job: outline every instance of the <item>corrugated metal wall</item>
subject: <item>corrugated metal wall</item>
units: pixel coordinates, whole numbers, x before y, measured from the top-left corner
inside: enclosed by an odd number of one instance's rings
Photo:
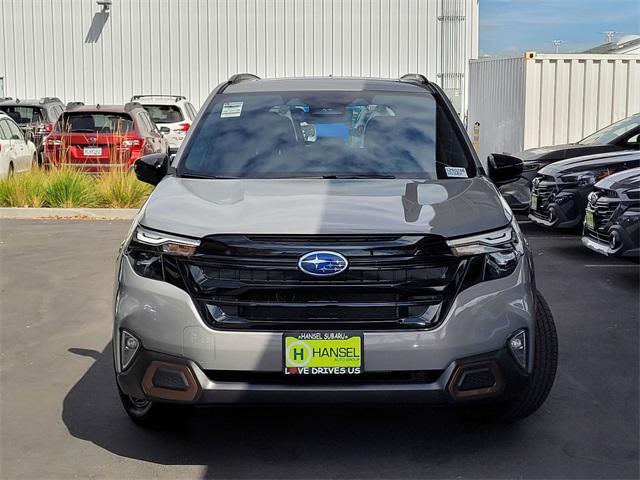
[[[103,14],[94,0],[0,0],[0,76],[5,78],[5,94],[20,97],[60,96],[64,101],[80,100],[89,103],[121,103],[136,93],[162,93],[185,94],[199,105],[216,84],[239,72],[252,72],[265,77],[324,75],[396,77],[407,72],[420,72],[448,87],[452,77],[464,95],[468,59],[478,55],[478,0],[114,0],[110,14]]]
[[[574,142],[607,125],[640,111],[640,55],[535,54],[529,59],[522,57],[472,60],[470,66],[469,130],[471,135],[474,123],[480,121],[480,158],[484,161],[490,152],[514,152],[533,147]]]
[[[479,123],[479,144],[478,155],[486,167],[486,157],[493,152],[512,152],[521,150],[524,140],[525,90],[525,65],[521,57],[515,58],[483,59],[472,62],[469,79],[471,87],[470,91],[468,124],[469,134],[473,137],[475,123]]]
[[[524,148],[574,142],[611,123],[640,111],[640,56],[612,55],[537,55],[531,60],[526,60],[526,106]]]

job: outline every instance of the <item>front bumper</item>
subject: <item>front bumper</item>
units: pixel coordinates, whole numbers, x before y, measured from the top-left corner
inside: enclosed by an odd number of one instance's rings
[[[585,213],[586,195],[582,190],[565,190],[554,194],[553,199],[546,204],[543,210],[530,210],[528,218],[537,224],[548,228],[559,229],[572,229],[577,227],[583,222]]]
[[[521,178],[515,181],[500,187],[499,190],[502,196],[503,196],[514,213],[525,213],[529,211],[531,192],[531,181],[536,172],[525,172]]]
[[[291,385],[242,382],[218,382],[209,378],[205,372],[225,372],[233,378],[234,371],[240,378],[252,373],[277,374],[282,371],[282,332],[214,330],[203,321],[188,293],[168,283],[141,277],[134,272],[127,258],[122,257],[115,307],[114,354],[119,384],[124,392],[132,396],[147,396],[140,385],[151,358],[166,356],[189,365],[198,381],[200,394],[191,402],[200,403],[279,401],[381,401],[388,398],[439,402],[445,400],[447,384],[460,360],[503,350],[509,337],[520,328],[529,331],[529,366],[533,363],[535,306],[534,287],[528,261],[523,258],[514,272],[508,277],[476,284],[458,293],[445,319],[436,328],[395,331],[364,331],[365,372],[392,372],[437,371],[443,372],[436,381],[417,384],[413,382],[367,383],[331,385]],[[143,352],[126,372],[121,372],[119,366],[119,333],[124,328],[141,339]],[[501,371],[509,370],[501,364]]]
[[[293,379],[283,374],[272,374],[265,378],[248,378],[239,371],[235,379],[232,372],[206,371],[193,361],[146,350],[141,350],[127,370],[117,374],[117,381],[122,392],[132,397],[165,402],[203,405],[224,404],[299,403],[417,403],[434,404],[459,403],[497,398],[506,399],[517,395],[526,385],[529,375],[517,365],[507,350],[505,349],[454,361],[444,371],[436,373],[436,377],[406,381],[390,380],[386,381],[366,378],[346,380],[342,378],[333,379],[323,382]],[[153,374],[160,369],[187,373],[182,376],[184,385]],[[476,384],[469,387],[465,380],[471,375],[482,375],[471,381]],[[477,384],[478,378],[484,379],[487,374],[492,380],[484,384]]]
[[[583,245],[591,250],[603,255],[630,258],[640,258],[640,213],[635,213],[629,209],[616,216],[609,224],[604,231],[597,231],[584,227],[582,241]],[[612,235],[615,235],[616,239],[614,248],[610,243]]]

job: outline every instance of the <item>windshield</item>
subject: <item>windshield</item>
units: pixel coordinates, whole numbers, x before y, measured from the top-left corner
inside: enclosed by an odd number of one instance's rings
[[[429,93],[411,94],[392,92],[305,92],[217,95],[199,122],[180,160],[178,175],[186,175],[255,178],[344,177],[449,178],[464,178],[477,175],[475,165],[460,133]]]
[[[633,115],[612,124],[594,133],[579,141],[578,143],[584,145],[603,145],[612,143],[621,136],[629,132],[640,125],[640,115]]]
[[[46,117],[44,110],[40,107],[22,106],[2,106],[0,109],[12,118],[17,124],[23,125],[33,123],[42,123]]]
[[[170,105],[143,105],[143,107],[149,114],[154,123],[159,124],[178,123],[184,120],[183,115],[178,106]]]
[[[134,129],[133,121],[128,114],[110,113],[79,112],[75,113],[64,113],[56,124],[55,130],[59,132],[70,133],[92,133],[115,134],[121,134],[129,132]]]

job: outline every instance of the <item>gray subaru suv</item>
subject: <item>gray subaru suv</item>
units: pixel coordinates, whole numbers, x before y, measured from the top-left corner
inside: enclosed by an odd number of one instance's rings
[[[240,73],[217,87],[205,103],[175,159],[159,154],[142,157],[134,164],[137,178],[157,186],[133,223],[118,260],[114,316],[113,347],[117,385],[124,408],[135,422],[148,427],[179,418],[192,406],[248,403],[363,402],[449,404],[466,416],[513,422],[531,414],[545,401],[553,383],[557,362],[557,339],[550,309],[536,289],[531,253],[515,219],[496,187],[519,177],[522,161],[506,155],[490,156],[487,175],[475,155],[461,122],[441,89],[421,75],[409,74],[397,80],[340,78],[264,79]]]

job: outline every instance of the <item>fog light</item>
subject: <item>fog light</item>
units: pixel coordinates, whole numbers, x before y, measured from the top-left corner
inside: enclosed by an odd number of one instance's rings
[[[611,250],[615,250],[619,247],[620,241],[619,235],[615,230],[611,232],[609,241],[609,245]]]
[[[126,369],[129,365],[133,359],[140,346],[140,343],[138,339],[130,333],[126,331],[122,331],[121,334],[121,360],[120,358],[122,370]]]
[[[526,369],[527,365],[527,353],[526,334],[526,330],[519,330],[510,338],[508,343],[510,352],[516,361],[522,368]]]

